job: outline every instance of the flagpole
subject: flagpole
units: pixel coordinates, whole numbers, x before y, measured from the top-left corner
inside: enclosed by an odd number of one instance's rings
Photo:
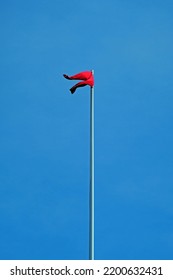
[[[90,184],[89,203],[89,260],[94,260],[94,86],[92,87],[90,87]],[[94,75],[94,70],[92,70],[92,74]]]

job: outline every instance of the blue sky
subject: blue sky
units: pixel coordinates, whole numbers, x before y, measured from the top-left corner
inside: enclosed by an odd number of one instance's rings
[[[0,3],[0,34],[1,42],[0,63],[0,222],[0,259],[88,259],[88,200],[89,178],[89,87],[79,88],[73,96],[68,90],[75,82],[63,79],[62,73],[72,75],[84,70],[94,69],[95,73],[95,259],[173,259],[173,171],[173,134],[172,130],[173,108],[173,81],[172,77],[173,67],[173,2],[168,0],[163,1],[157,0],[109,0],[67,1],[61,0],[13,1],[7,0]]]

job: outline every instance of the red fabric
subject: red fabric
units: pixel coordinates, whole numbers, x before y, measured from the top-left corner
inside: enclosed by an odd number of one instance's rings
[[[94,77],[92,73],[92,71],[83,71],[85,72],[81,72],[72,76],[69,76],[65,74],[63,75],[66,79],[73,80],[82,80],[82,82],[80,82],[73,86],[70,90],[72,94],[73,94],[78,87],[82,87],[88,85],[92,87],[93,85],[94,87]]]

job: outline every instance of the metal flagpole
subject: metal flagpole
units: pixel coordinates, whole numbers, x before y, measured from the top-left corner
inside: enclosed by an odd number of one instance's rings
[[[89,204],[89,260],[94,260],[94,86],[90,88],[90,185]],[[94,75],[94,70],[92,70],[92,74]]]

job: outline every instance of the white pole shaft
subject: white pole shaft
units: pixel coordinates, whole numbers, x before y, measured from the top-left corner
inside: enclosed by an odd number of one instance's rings
[[[94,260],[94,87],[91,87],[90,92],[90,196],[89,201],[90,199],[89,205],[90,203],[89,207],[90,211],[89,216],[90,223],[89,227],[89,258],[90,260]],[[94,74],[94,72],[92,69],[92,73]]]

